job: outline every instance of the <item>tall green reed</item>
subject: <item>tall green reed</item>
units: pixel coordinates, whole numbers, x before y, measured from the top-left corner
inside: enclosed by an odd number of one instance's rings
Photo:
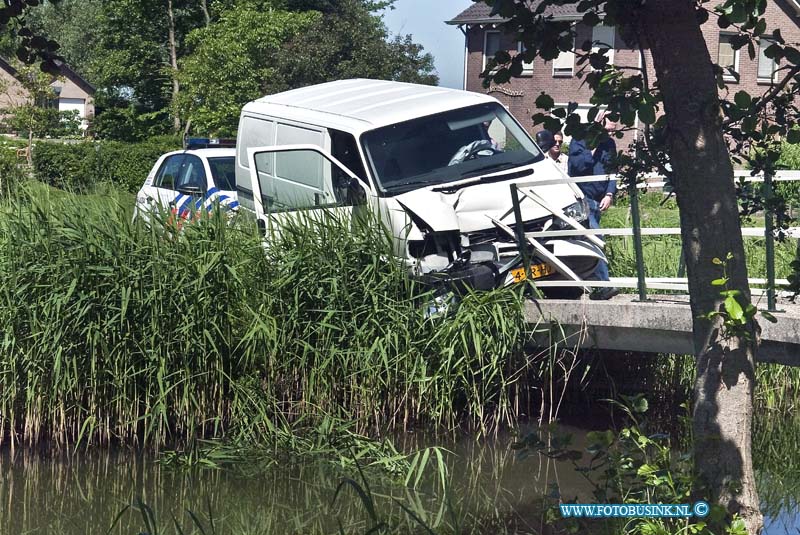
[[[328,416],[354,422],[354,431],[382,435],[388,430],[428,426],[448,428],[464,425],[486,431],[514,420],[517,399],[526,389],[513,388],[531,364],[523,349],[527,335],[521,300],[514,289],[466,296],[454,313],[445,318],[427,319],[420,305],[428,297],[408,279],[404,268],[391,260],[391,240],[376,224],[353,225],[350,219],[334,213],[317,220],[299,216],[286,224],[265,249],[253,224],[229,225],[220,214],[177,231],[131,222],[122,198],[81,197],[28,189],[4,206],[0,224],[0,385],[1,443],[34,444],[143,443],[153,445],[184,443],[198,437],[234,436],[250,440],[268,440],[281,422],[303,422]]]

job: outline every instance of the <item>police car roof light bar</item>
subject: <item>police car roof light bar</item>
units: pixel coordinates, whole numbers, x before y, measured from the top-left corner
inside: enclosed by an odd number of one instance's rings
[[[187,137],[184,141],[184,148],[187,150],[207,148],[235,148],[236,144],[236,140],[227,138],[191,138]]]

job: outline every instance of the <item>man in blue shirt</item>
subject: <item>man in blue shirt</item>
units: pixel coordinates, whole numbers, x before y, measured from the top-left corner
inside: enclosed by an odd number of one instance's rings
[[[613,139],[609,138],[593,148],[588,147],[585,141],[573,139],[569,147],[568,172],[569,176],[576,177],[598,175],[604,175],[615,172],[612,167],[613,160],[616,155],[616,145]],[[577,184],[585,196],[590,209],[589,218],[590,228],[598,229],[602,213],[612,205],[616,189],[616,180],[610,178],[602,180]],[[590,299],[609,299],[620,292],[618,288],[598,288],[590,294]],[[595,274],[599,281],[609,281],[608,264],[604,261],[599,261]],[[607,131],[611,132],[617,127],[611,120],[601,118]]]

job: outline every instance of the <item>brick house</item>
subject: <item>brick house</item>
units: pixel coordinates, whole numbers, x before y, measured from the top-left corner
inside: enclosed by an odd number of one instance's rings
[[[530,117],[539,111],[533,102],[542,91],[553,97],[558,106],[573,102],[579,103],[578,113],[585,119],[592,91],[575,75],[582,66],[577,66],[574,53],[562,53],[557,59],[547,62],[537,57],[532,64],[525,66],[522,77],[512,79],[509,83],[484,89],[480,74],[484,69],[487,58],[493,57],[498,50],[505,50],[514,56],[521,48],[512,36],[503,33],[497,25],[504,20],[497,16],[490,16],[491,7],[483,3],[475,3],[447,23],[459,27],[465,35],[465,90],[491,94],[506,105],[514,116],[533,134],[534,127]],[[751,60],[745,48],[734,52],[729,41],[733,33],[719,28],[712,15],[702,28],[713,61],[722,66],[731,66],[739,75],[739,82],[730,76],[726,76],[728,87],[720,93],[723,98],[732,98],[735,93],[743,89],[754,95],[762,94],[770,88],[776,65],[762,53],[770,43],[763,39],[755,59]],[[587,40],[608,45],[611,63],[621,67],[640,67],[639,49],[628,47],[613,28],[602,26],[591,27],[579,22],[583,16],[576,11],[576,4],[561,6],[551,6],[547,13],[557,20],[576,20],[576,43],[578,47]],[[779,28],[786,42],[800,42],[800,0],[769,0],[765,14],[768,29]],[[649,52],[644,51],[651,81],[656,79]],[[617,143],[619,148],[625,147],[634,138],[632,133]]]
[[[94,117],[95,110],[93,96],[95,92],[95,88],[79,75],[62,62],[59,66],[61,72],[59,77],[50,84],[56,96],[49,105],[56,107],[60,111],[76,110],[81,120],[81,126],[84,130],[88,125],[88,121]],[[0,57],[0,85],[3,89],[0,93],[0,109],[24,104],[28,100],[27,91],[19,82],[18,78],[19,74],[16,68],[4,59]]]

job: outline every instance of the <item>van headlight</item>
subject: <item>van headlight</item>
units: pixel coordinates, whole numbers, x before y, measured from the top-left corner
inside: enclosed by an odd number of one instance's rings
[[[588,204],[585,199],[581,199],[563,209],[564,214],[585,226],[588,219],[589,211]],[[560,218],[554,216],[553,221],[553,230],[567,230],[572,228],[569,224]]]

